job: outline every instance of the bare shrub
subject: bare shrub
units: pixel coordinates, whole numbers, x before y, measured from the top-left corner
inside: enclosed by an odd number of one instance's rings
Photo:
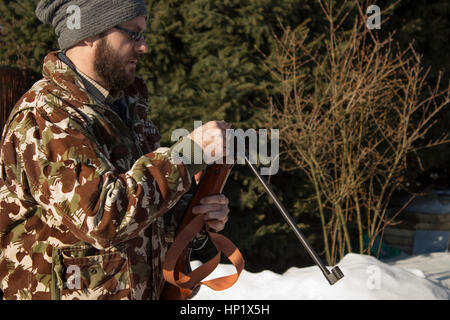
[[[286,29],[282,38],[277,38],[277,51],[267,58],[267,63],[282,88],[282,99],[269,99],[271,126],[280,129],[281,147],[289,160],[284,169],[289,170],[302,169],[315,188],[315,196],[323,230],[324,245],[327,262],[333,264],[347,252],[371,253],[374,240],[401,210],[388,217],[386,213],[390,198],[395,190],[403,186],[407,155],[417,150],[419,141],[435,123],[433,119],[450,102],[450,86],[442,91],[439,81],[435,87],[429,88],[426,81],[428,72],[421,67],[421,58],[410,45],[405,51],[395,47],[392,35],[380,40],[365,24],[367,17],[359,1],[346,1],[339,7],[333,8],[330,1],[319,1],[329,25],[327,38],[309,40],[307,24],[300,26],[295,30]],[[443,135],[439,140],[430,142],[420,147],[430,147],[447,141]],[[353,29],[344,31],[342,24],[354,18]],[[364,242],[363,236],[366,231],[369,238],[368,244]]]

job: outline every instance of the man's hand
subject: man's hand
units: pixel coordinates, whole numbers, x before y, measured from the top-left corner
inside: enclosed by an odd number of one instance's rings
[[[223,121],[210,121],[205,124],[197,128],[188,135],[189,138],[197,143],[207,155],[211,157],[212,161],[217,160],[226,156],[232,151],[227,149],[227,139],[226,130],[231,129],[231,125]]]
[[[192,213],[197,214],[204,214],[203,220],[204,219],[207,226],[217,232],[219,232],[224,229],[225,225],[228,220],[228,215],[229,211],[228,204],[229,202],[227,197],[222,194],[204,197],[200,200],[200,204],[196,206],[192,209]]]

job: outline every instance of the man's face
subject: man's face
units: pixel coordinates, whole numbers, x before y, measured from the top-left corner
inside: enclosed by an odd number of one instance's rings
[[[147,52],[148,48],[144,40],[138,41],[134,41],[123,31],[113,28],[106,36],[100,39],[95,50],[95,56],[94,67],[95,71],[103,80],[107,87],[113,90],[123,90],[134,82],[136,65],[140,55]],[[145,29],[145,17],[138,17],[120,25],[121,27],[138,32],[143,32]]]

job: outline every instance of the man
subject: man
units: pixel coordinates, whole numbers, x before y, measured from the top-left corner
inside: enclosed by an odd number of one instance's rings
[[[146,117],[148,102],[147,89],[143,81],[135,76],[135,68],[140,56],[148,51],[143,35],[148,14],[143,0],[98,1],[40,0],[35,12],[42,23],[53,23],[61,51],[49,53],[44,59],[43,76],[17,103],[10,116],[2,137],[0,165],[0,285],[6,299],[159,299],[163,285],[162,268],[164,257],[186,203],[181,197],[191,188],[192,177],[205,168],[206,164],[192,164],[192,159],[172,150],[181,146],[204,149],[212,142],[216,150],[223,150],[225,133],[228,123],[212,121],[197,129],[170,149],[159,147],[160,134]],[[203,214],[207,226],[217,231],[222,230],[228,218],[228,199],[221,194],[202,199],[201,204],[194,209],[194,213]],[[79,10],[79,28],[75,28],[66,20]],[[198,139],[200,130],[205,139]]]

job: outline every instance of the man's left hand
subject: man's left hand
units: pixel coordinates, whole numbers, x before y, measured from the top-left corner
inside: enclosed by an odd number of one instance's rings
[[[204,219],[206,226],[212,229],[217,232],[219,232],[223,230],[228,219],[229,208],[228,207],[229,200],[225,195],[219,194],[205,197],[200,200],[200,204],[196,206],[192,209],[192,213],[197,214],[204,214],[203,220]]]

